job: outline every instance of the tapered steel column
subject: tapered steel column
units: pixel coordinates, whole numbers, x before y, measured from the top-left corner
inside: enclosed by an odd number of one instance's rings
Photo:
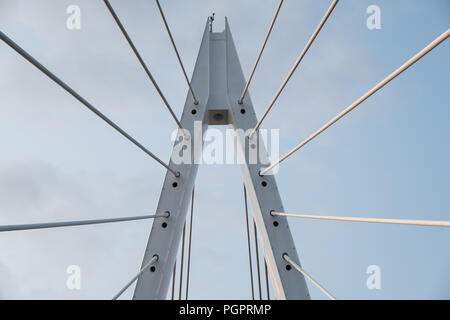
[[[181,121],[183,127],[191,132],[191,139],[187,142],[180,134],[172,152],[179,154],[183,144],[190,145],[193,152],[192,140],[194,140],[194,121],[199,121],[204,131],[209,124],[222,125],[232,125],[234,129],[241,129],[250,133],[257,121],[249,93],[245,97],[242,104],[237,103],[246,84],[227,20],[224,32],[209,32],[208,23],[206,26],[191,83],[199,102],[198,106],[193,104],[192,95],[188,93]],[[286,217],[271,216],[271,211],[284,211],[274,176],[260,176],[259,172],[267,163],[258,163],[250,164],[248,143],[257,143],[257,134],[250,141],[246,135],[237,135],[237,148],[241,158],[246,160],[241,164],[244,180],[252,207],[260,241],[274,288],[276,299],[310,299],[304,277],[293,271],[283,257],[285,253],[296,263],[300,265],[296,249],[291,234]],[[198,167],[198,160],[194,163],[177,165],[171,162],[170,166],[180,172],[180,177],[177,178],[170,174],[166,175],[156,214],[160,214],[169,211],[171,216],[164,222],[158,221],[153,224],[143,262],[143,266],[156,254],[159,258],[157,268],[143,273],[138,280],[134,295],[134,299],[165,299],[167,294],[186,216],[189,202]],[[257,144],[265,155],[264,143]],[[196,153],[192,152],[191,161]]]

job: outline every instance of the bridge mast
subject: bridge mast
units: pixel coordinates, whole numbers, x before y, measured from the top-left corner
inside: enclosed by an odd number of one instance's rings
[[[199,103],[195,104],[192,95],[188,92],[181,120],[182,128],[190,133],[190,136],[179,131],[169,166],[180,173],[179,178],[167,171],[162,189],[156,213],[162,215],[169,213],[169,217],[154,222],[150,235],[142,264],[143,267],[156,255],[158,259],[155,267],[145,271],[138,279],[133,299],[166,299],[187,213],[190,198],[197,172],[200,154],[195,148],[194,141],[202,141],[202,136],[194,132],[195,121],[203,133],[209,125],[230,125],[234,128],[249,132],[258,123],[249,94],[239,104],[245,81],[227,20],[225,20],[225,30],[221,32],[211,32],[208,20],[204,33],[193,74],[191,84]],[[237,149],[244,163],[240,165],[254,216],[259,238],[274,288],[275,299],[310,299],[304,277],[298,275],[282,256],[286,254],[300,266],[299,260],[286,217],[270,215],[272,211],[285,212],[283,207],[274,176],[270,175],[260,176],[259,171],[268,164],[259,160],[254,164],[249,160],[250,152],[249,144],[263,149],[259,154],[267,154],[264,145],[257,134],[250,138],[246,135],[237,135]],[[178,164],[172,160],[187,150],[191,150],[191,162]]]

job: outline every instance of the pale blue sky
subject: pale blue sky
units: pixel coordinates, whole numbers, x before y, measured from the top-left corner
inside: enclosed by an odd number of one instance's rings
[[[286,211],[291,212],[350,216],[450,220],[449,84],[450,46],[449,39],[280,166],[277,180]],[[3,43],[0,46],[0,224],[11,224],[145,214],[155,211],[165,171],[105,124]],[[391,1],[341,0],[262,126],[280,129],[280,151],[283,155],[450,27],[450,1],[446,0],[415,0]],[[101,0],[0,0],[0,29],[165,161],[171,151],[170,134],[176,127]],[[448,229],[299,220],[291,218],[290,223],[303,268],[339,299],[450,299],[450,233]],[[108,225],[0,234],[0,298],[109,299],[138,271],[152,222],[140,221]],[[202,299],[222,298],[243,299],[250,297],[241,172],[237,165],[203,166],[198,172],[192,255],[190,297]],[[188,73],[192,72],[207,15],[216,10],[215,30],[222,30],[227,15],[245,75],[249,74],[278,1],[199,0],[195,1],[161,1]],[[250,90],[256,113],[260,116],[332,1],[285,1]],[[188,91],[154,1],[134,0],[110,0],[176,113],[180,115]],[[72,3],[82,7],[82,30],[70,31],[66,28],[66,7]],[[82,266],[82,290],[66,290],[66,268],[73,263]],[[381,30],[366,29],[366,8],[373,3],[381,7]],[[381,266],[381,290],[366,289],[366,267],[375,264]],[[308,283],[312,298],[323,300],[324,296]],[[132,289],[122,297],[131,298]]]

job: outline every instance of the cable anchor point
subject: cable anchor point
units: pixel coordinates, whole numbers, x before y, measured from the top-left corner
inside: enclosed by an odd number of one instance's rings
[[[213,30],[213,23],[215,15],[215,12],[212,12],[212,15],[208,17],[209,21],[209,27],[211,33]]]

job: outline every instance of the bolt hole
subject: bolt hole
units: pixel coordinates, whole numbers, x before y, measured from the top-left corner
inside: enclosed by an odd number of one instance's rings
[[[243,114],[247,113],[246,112],[246,110],[244,109],[240,109],[240,113]]]
[[[155,272],[156,271],[156,267],[155,266],[151,266],[150,269],[151,272]]]
[[[274,221],[273,224],[275,227],[278,227],[279,224],[278,221]]]
[[[286,265],[286,270],[289,271],[292,269],[291,265]]]
[[[261,184],[264,188],[265,187],[267,186],[267,182],[266,181],[262,181]]]
[[[177,182],[173,182],[172,185],[173,188],[175,188],[179,185],[178,184]]]
[[[166,228],[167,227],[167,223],[165,222],[162,223],[162,228]]]
[[[197,110],[196,109],[192,109],[191,112],[194,116],[197,112]]]

